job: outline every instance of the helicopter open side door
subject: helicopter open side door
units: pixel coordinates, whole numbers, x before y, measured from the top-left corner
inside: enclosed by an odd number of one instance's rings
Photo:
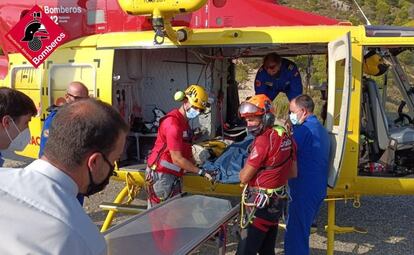
[[[350,33],[348,32],[346,35],[328,44],[328,52],[329,56],[328,67],[328,95],[327,118],[326,127],[330,135],[331,141],[330,166],[328,178],[328,186],[334,188],[341,169],[346,147],[347,130],[349,114],[350,99],[351,77],[352,72],[351,67]]]

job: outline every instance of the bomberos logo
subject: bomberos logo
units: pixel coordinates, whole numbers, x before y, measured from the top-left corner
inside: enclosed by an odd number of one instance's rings
[[[22,53],[31,64],[36,68],[44,62],[51,53],[64,43],[67,38],[67,36],[64,31],[47,16],[40,7],[36,5],[7,33],[6,38],[15,46],[18,51]]]

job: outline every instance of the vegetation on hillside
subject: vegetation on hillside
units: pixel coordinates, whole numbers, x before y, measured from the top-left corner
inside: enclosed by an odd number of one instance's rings
[[[407,0],[357,0],[357,2],[373,26],[374,25],[402,25],[406,24],[414,19],[414,5],[413,1]],[[302,10],[345,21],[350,21],[355,25],[366,24],[365,20],[353,0],[332,0],[328,1],[310,0],[281,0],[275,1],[282,5]]]

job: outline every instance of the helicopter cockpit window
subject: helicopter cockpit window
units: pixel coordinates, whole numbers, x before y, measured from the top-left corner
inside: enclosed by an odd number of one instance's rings
[[[384,77],[385,86],[383,85],[379,88],[382,93],[382,98],[384,99],[384,103],[385,113],[389,121],[396,125],[402,126],[408,124],[407,119],[403,118],[400,120],[398,119],[400,114],[408,114],[409,110],[404,100],[403,94],[401,93],[401,89],[395,82],[395,74],[391,72]]]
[[[363,81],[361,115],[361,132],[360,171],[360,175],[389,176],[405,176],[414,173],[414,161],[411,160],[414,155],[414,82],[414,52],[412,48],[408,48],[382,47],[384,48],[367,49],[364,58],[363,68],[364,74]]]
[[[390,125],[399,127],[413,125],[414,103],[414,53],[413,49],[393,49],[384,55],[384,61],[390,66],[390,70],[383,76],[380,87],[382,94],[382,98],[383,104],[387,118],[390,122]]]

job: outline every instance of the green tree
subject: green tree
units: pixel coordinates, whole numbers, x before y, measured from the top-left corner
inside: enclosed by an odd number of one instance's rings
[[[377,21],[376,23],[379,24],[386,24],[386,19],[389,15],[390,11],[390,6],[383,0],[378,0],[376,5]]]
[[[249,69],[248,65],[244,64],[243,62],[239,62],[236,66],[235,78],[238,83],[242,83],[246,81],[247,81],[248,77]]]
[[[365,1],[364,2],[364,6],[367,6],[369,8],[375,8],[377,0],[367,0]]]
[[[399,7],[399,0],[386,0],[387,4],[391,6],[398,7]]]
[[[409,12],[407,7],[405,6],[403,6],[398,13],[393,23],[395,25],[402,25],[408,22],[409,20]]]

